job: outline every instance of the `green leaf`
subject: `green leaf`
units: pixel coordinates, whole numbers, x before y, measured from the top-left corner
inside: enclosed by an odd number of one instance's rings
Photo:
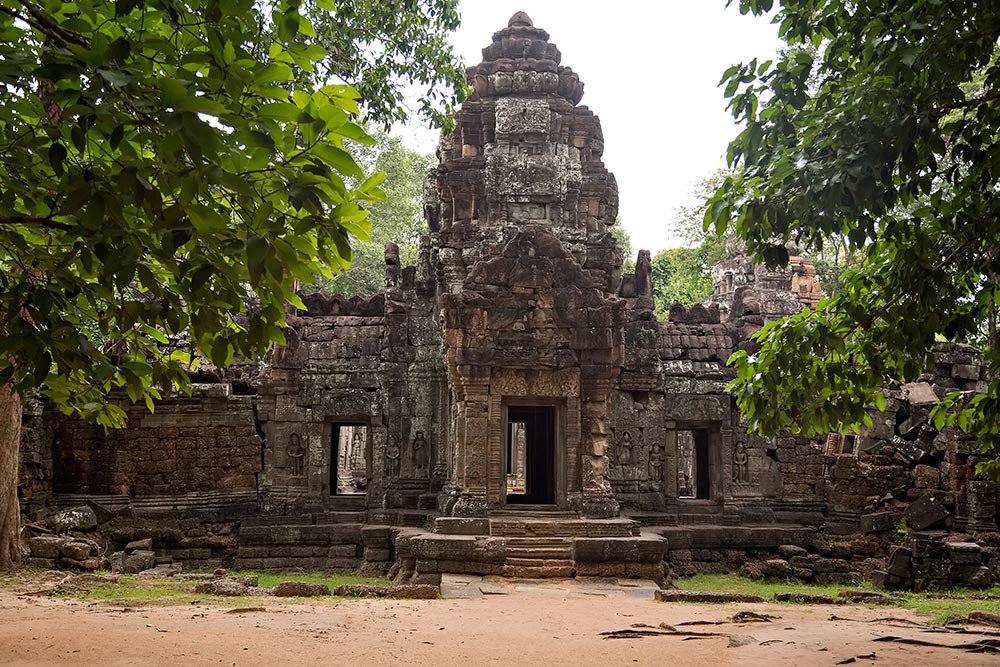
[[[64,161],[67,156],[67,152],[65,148],[62,144],[55,142],[49,146],[48,153],[48,160],[55,174],[60,177],[64,174]]]
[[[287,102],[273,102],[262,105],[258,112],[258,117],[273,119],[288,122],[298,122],[303,116],[302,110],[294,104]]]
[[[256,286],[259,282],[261,277],[265,269],[265,263],[269,250],[269,245],[267,240],[260,236],[253,236],[246,243],[247,264],[250,278],[250,284]]]
[[[362,171],[350,154],[343,150],[327,143],[321,143],[314,147],[312,153],[329,166],[344,175],[350,177],[361,178],[364,176]]]

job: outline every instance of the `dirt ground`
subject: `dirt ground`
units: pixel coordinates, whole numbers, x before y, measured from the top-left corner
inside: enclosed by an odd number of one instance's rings
[[[998,665],[1000,657],[945,648],[878,642],[874,639],[889,635],[938,644],[959,645],[1000,636],[1000,630],[966,625],[965,633],[935,632],[911,612],[899,609],[761,604],[698,605],[657,603],[640,591],[582,590],[526,585],[506,594],[486,594],[455,599],[401,601],[362,599],[308,603],[265,601],[264,611],[244,611],[212,603],[136,606],[22,595],[12,590],[0,590],[0,665],[100,665],[104,667],[162,665],[221,665],[256,666],[322,664],[380,666],[437,665],[473,666],[480,665],[670,665],[676,658],[685,667],[729,665],[941,665]],[[716,636],[654,634],[627,638],[608,637],[600,633],[624,630],[655,633],[663,622],[682,632],[720,634]],[[727,620],[742,609],[777,616],[773,621],[736,624]],[[693,621],[726,621],[722,624],[689,624]]]

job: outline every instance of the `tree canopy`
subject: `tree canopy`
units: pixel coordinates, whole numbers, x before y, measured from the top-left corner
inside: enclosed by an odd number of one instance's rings
[[[293,1],[263,5],[244,0],[187,4],[116,2],[34,4],[26,1],[0,4],[0,78],[2,82],[0,196],[0,384],[12,380],[20,391],[46,384],[46,394],[68,409],[97,414],[101,424],[118,424],[123,414],[101,399],[110,389],[124,388],[132,399],[150,402],[164,389],[185,384],[184,354],[167,350],[168,336],[186,334],[192,348],[221,366],[236,354],[257,355],[282,336],[286,305],[300,303],[291,290],[293,279],[306,280],[350,259],[349,234],[368,234],[362,203],[380,198],[379,177],[364,178],[345,141],[372,142],[352,117],[358,113],[357,92],[345,85],[326,85],[312,91],[297,84],[296,72],[312,73],[327,53],[311,40],[315,30]],[[344,185],[349,176],[361,182],[355,189]]]
[[[863,253],[864,269],[845,272],[841,291],[816,309],[767,326],[759,333],[760,352],[735,354],[738,378],[733,387],[738,403],[754,428],[768,435],[786,427],[816,434],[866,423],[865,406],[880,403],[884,384],[913,380],[930,364],[935,337],[983,343],[987,369],[985,391],[974,396],[953,395],[936,409],[935,424],[954,423],[979,436],[984,449],[1000,446],[1000,355],[994,327],[1000,276],[999,128],[1000,124],[1000,63],[997,58],[1000,8],[996,3],[940,0],[850,2],[843,0],[786,0],[778,3],[773,17],[788,45],[812,45],[816,49],[789,49],[773,62],[750,62],[732,67],[723,78],[733,115],[745,127],[729,148],[730,165],[740,176],[727,178],[712,199],[705,220],[721,232],[734,231],[760,259],[772,264],[786,262],[788,240],[817,250],[834,234],[847,238],[848,249]],[[742,13],[764,14],[772,9],[773,0],[739,0]],[[996,476],[1000,467],[995,460],[981,468]]]
[[[322,291],[350,296],[370,296],[382,292],[385,287],[384,243],[392,241],[399,246],[401,262],[405,265],[415,264],[420,237],[428,231],[423,215],[423,189],[426,173],[435,162],[434,156],[417,152],[405,146],[399,137],[374,132],[377,143],[359,152],[358,161],[365,170],[385,173],[385,179],[382,185],[386,195],[384,200],[370,204],[367,208],[371,225],[370,242],[352,243],[353,255],[350,267],[329,278],[319,278],[317,285]]]
[[[651,263],[653,287],[657,318],[666,319],[671,305],[676,302],[688,307],[701,302],[712,294],[713,288],[711,272],[714,264],[726,256],[723,239],[705,230],[703,224],[706,202],[725,178],[726,172],[720,171],[699,181],[692,192],[692,203],[679,207],[669,226],[672,235],[681,238],[684,246],[662,250],[652,257]]]
[[[369,121],[387,128],[394,122],[406,121],[413,112],[407,105],[407,95],[416,95],[416,114],[436,126],[447,126],[453,122],[455,103],[463,101],[466,91],[465,68],[457,57],[448,35],[459,26],[458,0],[338,0],[330,3],[303,3],[303,11],[314,21],[318,44],[327,52],[318,71],[321,80],[331,76],[353,85],[360,95]]]
[[[382,174],[367,176],[354,157],[359,146],[375,143],[359,122],[365,108],[371,121],[386,123],[408,116],[400,91],[412,83],[427,85],[419,111],[436,119],[464,89],[459,65],[444,36],[457,25],[456,0],[379,1],[371,0],[150,0],[84,0],[79,2],[0,0],[0,421],[21,424],[18,395],[39,387],[64,411],[92,417],[105,426],[122,425],[125,413],[105,397],[118,389],[152,409],[162,393],[188,387],[191,352],[224,366],[236,355],[256,356],[282,340],[287,309],[303,306],[291,286],[350,266],[352,239],[367,239],[371,230],[366,206],[383,199]],[[0,568],[17,559],[17,429],[0,431]]]

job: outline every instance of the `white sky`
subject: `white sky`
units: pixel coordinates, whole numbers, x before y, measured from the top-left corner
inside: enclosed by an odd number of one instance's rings
[[[765,19],[740,15],[736,3],[727,9],[722,0],[461,0],[462,25],[452,38],[465,64],[479,64],[482,48],[490,44],[493,33],[504,27],[515,11],[524,10],[538,27],[546,30],[563,55],[561,63],[572,68],[586,85],[583,100],[601,119],[605,137],[604,161],[616,177],[620,191],[620,216],[635,249],[646,248],[654,251],[679,244],[667,231],[677,207],[694,202],[691,193],[695,184],[724,165],[727,145],[737,132],[718,84],[724,71],[731,65],[757,57],[760,61],[772,58],[780,44],[776,28]],[[434,151],[436,133],[416,128],[396,128],[407,144],[426,152]]]

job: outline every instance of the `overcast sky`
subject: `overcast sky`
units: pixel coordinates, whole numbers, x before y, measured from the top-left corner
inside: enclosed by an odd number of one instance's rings
[[[616,176],[620,191],[620,216],[636,250],[644,247],[654,251],[679,244],[667,231],[678,207],[692,202],[693,185],[725,164],[726,147],[736,132],[718,84],[722,74],[730,65],[755,58],[771,59],[779,45],[776,28],[766,20],[740,15],[736,5],[727,9],[723,0],[461,0],[462,26],[454,36],[454,44],[467,65],[481,62],[481,49],[491,43],[492,33],[504,27],[515,11],[524,10],[538,27],[545,29],[562,53],[562,64],[572,68],[586,85],[583,100],[601,119],[605,137],[605,163]],[[405,128],[399,131],[407,143],[428,152],[433,150],[435,133]]]

